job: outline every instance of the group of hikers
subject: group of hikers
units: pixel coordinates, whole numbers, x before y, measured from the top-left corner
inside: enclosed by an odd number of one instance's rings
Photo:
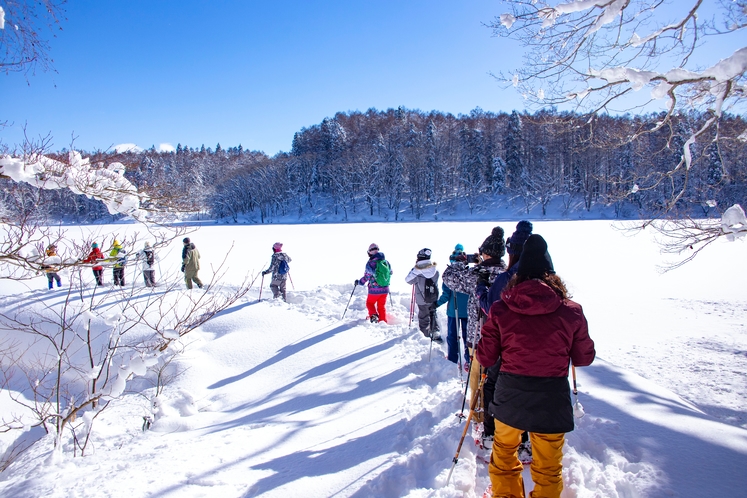
[[[423,248],[417,253],[415,265],[404,280],[413,286],[411,317],[417,304],[418,329],[433,342],[442,342],[436,311],[437,307],[447,304],[447,360],[463,365],[468,374],[473,420],[482,427],[481,446],[491,449],[489,472],[493,497],[524,497],[523,464],[529,462],[534,486],[531,497],[559,497],[563,488],[562,465],[564,434],[573,430],[574,422],[568,373],[570,366],[589,366],[595,358],[595,350],[581,306],[573,301],[563,281],[557,276],[544,237],[532,233],[533,225],[524,219],[518,223],[513,234],[507,240],[501,227],[494,227],[476,254],[467,254],[459,243],[449,257],[450,264],[444,269],[440,294],[438,289],[439,273],[430,248]],[[387,321],[386,302],[392,270],[377,244],[370,244],[364,277],[354,281],[354,286],[368,284],[367,311],[370,322]],[[508,265],[503,261],[507,251]],[[465,349],[459,347],[460,337]]]
[[[104,286],[104,265],[111,265],[113,286],[122,287],[126,286],[125,269],[128,263],[128,253],[116,238],[106,256],[97,242],[92,242],[90,253],[77,262],[91,265],[95,281],[97,286]],[[183,245],[181,270],[184,274],[185,284],[188,289],[192,289],[192,282],[200,288],[204,287],[198,276],[200,255],[195,246],[189,238],[183,238]],[[53,282],[61,288],[62,282],[59,272],[63,262],[57,251],[57,244],[49,244],[40,260],[40,266],[47,276],[49,289],[53,289]],[[135,261],[141,265],[145,287],[156,287],[156,266],[158,259],[154,248],[146,240],[142,249],[135,254]]]
[[[125,287],[125,269],[128,263],[128,254],[119,241],[115,239],[107,257],[96,242],[92,242],[90,253],[78,262],[91,265],[95,281],[97,286],[104,286],[104,264],[111,265],[113,286]],[[262,272],[263,276],[272,272],[272,280],[270,285],[274,298],[282,297],[286,301],[286,280],[289,276],[289,265],[291,258],[282,251],[282,243],[278,242],[273,245],[273,253],[269,269]],[[182,239],[183,245],[181,256],[181,271],[184,275],[185,284],[187,289],[193,289],[193,284],[201,289],[205,286],[199,277],[200,263],[200,254],[190,237]],[[53,283],[56,282],[57,287],[61,287],[62,283],[59,271],[64,262],[57,253],[57,244],[49,244],[40,260],[40,266],[47,276],[49,289],[53,289]],[[156,287],[156,264],[158,260],[154,247],[146,240],[141,251],[137,251],[135,260],[141,265],[144,282],[146,287]]]
[[[574,425],[568,374],[569,366],[588,366],[595,360],[595,350],[581,306],[572,300],[562,280],[556,275],[546,241],[541,235],[532,233],[533,227],[529,221],[520,221],[511,237],[504,239],[504,229],[495,226],[474,255],[466,253],[462,244],[456,245],[444,270],[439,293],[439,273],[430,248],[423,248],[417,253],[415,264],[404,280],[413,286],[411,320],[417,307],[418,329],[431,341],[442,343],[436,309],[447,304],[447,359],[466,371],[471,395],[474,421],[482,426],[481,445],[491,449],[489,471],[493,497],[525,497],[522,476],[523,463],[531,461],[531,475],[535,485],[532,497],[559,497],[562,490],[562,453],[564,434],[573,430]],[[355,280],[353,292],[358,285],[367,286],[367,319],[374,323],[388,321],[386,305],[393,270],[378,245],[374,243],[368,247],[364,276]],[[127,254],[116,239],[107,258],[94,241],[90,253],[81,261],[92,265],[97,285],[103,285],[103,262],[113,263],[114,286],[124,286]],[[287,299],[286,288],[291,259],[278,242],[273,245],[270,265],[261,275],[272,274],[270,285],[274,298]],[[200,255],[190,238],[183,238],[182,269],[187,289],[204,287],[198,275]],[[155,286],[155,251],[146,241],[136,258],[143,263],[143,277],[147,287]],[[61,263],[54,244],[49,244],[42,268],[46,271],[50,289],[62,285],[57,269]],[[503,259],[508,252],[508,264]]]

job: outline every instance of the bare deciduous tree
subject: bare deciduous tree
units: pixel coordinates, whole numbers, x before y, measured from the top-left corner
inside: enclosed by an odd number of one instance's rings
[[[33,73],[37,68],[48,70],[52,68],[53,61],[48,53],[50,48],[48,39],[55,36],[63,20],[65,0],[7,0],[0,4],[0,70],[6,72],[18,72]]]
[[[581,0],[577,1],[513,0],[504,2],[510,11],[498,17],[489,25],[496,35],[518,40],[526,49],[524,65],[512,73],[501,73],[496,76],[508,86],[514,85],[530,103],[537,106],[560,105],[589,115],[589,140],[598,146],[616,147],[634,141],[643,135],[664,131],[670,135],[666,146],[680,150],[664,174],[660,172],[639,176],[636,184],[623,195],[635,194],[648,190],[657,191],[663,184],[669,192],[662,208],[663,217],[669,215],[687,190],[692,168],[707,167],[694,159],[695,143],[703,150],[712,142],[716,147],[730,141],[747,141],[747,130],[727,130],[719,125],[726,111],[743,112],[747,101],[747,47],[741,47],[730,53],[715,53],[710,42],[717,37],[736,37],[747,28],[747,2],[743,0],[722,0],[715,4],[701,0],[678,0],[674,2],[639,0]],[[632,129],[617,137],[595,137],[593,124],[595,115],[605,112],[626,112],[642,109],[659,98],[666,101],[665,110],[656,124]],[[706,117],[695,129],[682,130],[675,125],[673,117],[695,110]],[[646,220],[639,227],[653,226],[665,235],[674,235],[671,223],[664,228],[653,220]],[[700,227],[704,235],[714,233],[707,222]],[[698,229],[698,222],[692,221],[685,232]],[[640,91],[648,87],[650,94],[642,98]],[[682,243],[678,249],[685,250],[692,244]],[[729,233],[722,230],[719,237]]]

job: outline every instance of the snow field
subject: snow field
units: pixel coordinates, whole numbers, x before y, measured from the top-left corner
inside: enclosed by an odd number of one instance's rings
[[[289,303],[271,300],[268,278],[261,298],[257,286],[227,310],[171,345],[171,381],[157,400],[155,421],[150,431],[142,432],[143,415],[153,415],[154,386],[139,378],[129,382],[125,394],[95,419],[89,457],[75,458],[68,440],[61,455],[51,451],[51,438],[43,439],[0,474],[0,495],[23,498],[41,496],[183,497],[388,496],[480,497],[489,483],[486,467],[468,435],[449,485],[444,485],[463,427],[454,414],[460,410],[463,390],[456,366],[444,359],[445,346],[431,345],[409,321],[410,287],[402,282],[419,249],[430,246],[441,269],[456,242],[476,248],[497,224],[510,236],[515,223],[452,223],[231,227],[202,227],[191,235],[203,257],[202,280],[209,281],[215,265],[235,239],[237,250],[229,255],[226,291],[267,266],[271,244],[281,240],[290,257],[295,290],[288,284]],[[734,496],[744,489],[747,458],[746,404],[743,379],[746,373],[743,286],[747,271],[736,262],[745,252],[742,243],[713,245],[713,257],[698,259],[677,272],[660,275],[654,266],[663,260],[649,238],[624,236],[604,222],[535,222],[535,232],[545,236],[557,270],[586,312],[599,357],[591,367],[577,369],[579,397],[587,413],[567,437],[564,461],[565,497]],[[356,289],[344,320],[339,320],[366,262],[365,248],[377,241],[394,267],[389,325],[366,322],[365,289]],[[0,311],[6,314],[23,306],[57,310],[63,291],[46,292],[43,277],[25,284],[0,282]],[[161,254],[160,292],[175,284],[161,313],[176,313],[204,291],[184,291],[178,270],[180,245],[179,240]],[[126,292],[145,304],[149,292],[136,274],[126,290],[104,288],[102,304],[93,311],[99,324],[105,324]],[[13,405],[3,396],[0,410],[6,415]],[[443,335],[446,331],[445,308],[439,309]],[[9,435],[2,436],[0,449],[8,449]]]

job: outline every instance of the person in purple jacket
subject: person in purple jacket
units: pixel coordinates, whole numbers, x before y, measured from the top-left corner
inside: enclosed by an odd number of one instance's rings
[[[594,341],[589,337],[587,321],[580,305],[571,300],[565,285],[555,272],[545,239],[535,233],[526,240],[518,265],[517,273],[509,282],[498,301],[492,305],[475,354],[482,365],[493,366],[500,357],[501,364],[493,398],[489,406],[489,414],[495,418],[495,432],[489,472],[494,496],[524,496],[522,468],[518,453],[522,432],[529,431],[533,450],[531,474],[535,486],[531,496],[560,497],[563,488],[562,469],[564,434],[574,429],[573,411],[568,374],[570,364],[577,366],[589,366],[595,358]]]
[[[354,285],[364,285],[368,282],[368,295],[366,303],[368,314],[368,319],[373,323],[387,321],[386,308],[386,300],[389,293],[389,284],[392,273],[391,266],[385,258],[384,252],[380,252],[378,244],[372,243],[367,250],[369,260],[366,265],[364,275],[361,279],[355,280]]]

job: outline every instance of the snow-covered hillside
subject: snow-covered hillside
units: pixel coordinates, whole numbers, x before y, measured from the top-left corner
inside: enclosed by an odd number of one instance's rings
[[[495,224],[474,223],[230,226],[202,227],[189,235],[202,253],[202,280],[207,281],[232,244],[224,286],[238,286],[247,272],[254,274],[268,266],[272,243],[280,240],[292,260],[288,303],[269,300],[270,290],[254,288],[244,298],[178,342],[183,351],[171,365],[176,375],[157,399],[157,417],[150,430],[142,431],[143,416],[152,415],[155,390],[138,381],[96,419],[88,457],[73,457],[71,441],[65,441],[63,454],[52,452],[52,438],[44,438],[0,474],[0,495],[12,497],[285,497],[289,496],[480,497],[488,484],[487,468],[471,441],[464,446],[449,485],[444,484],[464,425],[454,416],[461,410],[463,388],[457,367],[446,360],[441,346],[427,342],[409,321],[411,290],[403,281],[420,248],[430,247],[441,270],[456,242],[474,252]],[[564,462],[565,497],[739,496],[747,486],[747,350],[744,242],[718,242],[682,269],[661,275],[655,268],[662,260],[657,247],[645,234],[629,238],[603,221],[535,222],[533,230],[546,238],[556,269],[586,313],[598,354],[593,366],[578,369],[579,398],[587,413],[567,439]],[[369,243],[378,243],[394,268],[389,325],[365,322],[365,289],[357,288],[344,319],[340,319],[353,290],[353,281],[362,276]],[[30,307],[60,307],[68,293],[65,287],[48,291],[42,277],[25,283],[0,281],[0,314]],[[128,290],[105,289],[106,302],[115,307],[125,293],[140,296],[166,291],[166,285],[147,290],[133,268],[127,271]],[[160,252],[159,279],[165,283],[178,281],[181,243]],[[5,417],[16,410],[5,391],[0,399],[0,411]],[[104,228],[121,236],[137,227],[118,225]],[[2,452],[18,434],[9,432],[0,439]],[[515,223],[499,223],[510,236]],[[87,231],[87,227],[73,227],[68,236]],[[182,289],[168,292],[197,294],[205,291]],[[91,275],[83,295],[93,292]],[[20,437],[33,438],[34,429]]]

